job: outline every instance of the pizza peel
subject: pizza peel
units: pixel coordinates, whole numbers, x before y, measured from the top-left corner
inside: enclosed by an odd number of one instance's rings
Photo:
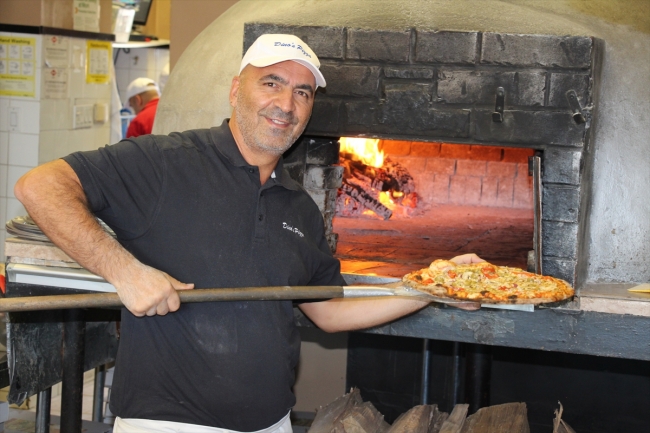
[[[369,285],[354,285],[354,281],[348,286],[277,286],[199,289],[178,291],[181,303],[193,303],[223,301],[291,300],[316,300],[336,298],[364,298],[387,297],[421,299],[426,301],[440,303],[468,310],[477,310],[481,305],[477,302],[472,302],[441,298],[411,288],[404,285],[401,280],[389,279],[394,281]],[[115,292],[108,293],[91,293],[17,297],[4,298],[0,299],[0,312],[15,312],[45,310],[79,308],[111,308],[124,306]]]

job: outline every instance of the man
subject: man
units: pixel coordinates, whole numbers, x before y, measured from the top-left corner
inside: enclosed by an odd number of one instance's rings
[[[152,130],[160,94],[158,87],[154,80],[145,77],[141,77],[132,81],[127,88],[126,97],[128,104],[134,111],[136,115],[130,123],[126,133],[126,138],[136,137],[141,135],[150,134]]]
[[[296,401],[291,391],[300,343],[290,301],[218,302],[180,305],[177,291],[195,288],[297,285],[343,285],[339,263],[332,256],[324,237],[322,216],[310,196],[284,172],[281,156],[302,133],[310,117],[316,89],[326,84],[316,55],[299,38],[289,35],[263,35],[252,45],[242,60],[239,76],[233,78],[229,99],[233,109],[232,117],[219,127],[160,136],[148,135],[90,152],[79,152],[36,168],[20,179],[15,188],[16,195],[46,234],[80,264],[113,284],[126,308],[122,310],[121,335],[111,398],[111,411],[117,415],[114,432],[240,432],[291,433],[289,411]],[[419,300],[378,298],[370,300],[337,299],[299,304],[302,311],[323,330],[330,332],[365,328],[387,322],[424,307],[427,303]],[[96,214],[116,232],[118,241],[107,235],[95,221]]]

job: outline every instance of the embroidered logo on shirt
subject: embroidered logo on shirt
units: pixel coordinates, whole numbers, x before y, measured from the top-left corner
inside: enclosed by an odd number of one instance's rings
[[[294,227],[290,225],[285,222],[283,222],[283,229],[285,229],[297,234],[300,237],[304,237],[304,235],[298,228],[294,228]]]

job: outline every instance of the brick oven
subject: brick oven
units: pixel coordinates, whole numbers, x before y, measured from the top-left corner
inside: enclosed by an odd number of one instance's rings
[[[534,154],[540,156],[541,178],[539,197],[541,202],[540,247],[543,272],[566,280],[578,288],[584,280],[585,224],[589,207],[592,157],[591,135],[603,46],[603,42],[592,37],[508,34],[481,32],[422,31],[414,28],[397,31],[361,29],[342,27],[290,26],[260,23],[245,24],[244,51],[262,33],[292,33],[300,37],[318,53],[328,85],[316,98],[313,114],[303,138],[288,157],[293,176],[303,182],[323,211],[329,232],[330,243],[334,248],[336,236],[331,230],[332,210],[341,171],[335,167],[338,136],[382,138],[396,153],[413,152],[439,161],[430,163],[429,189],[453,191],[464,175],[472,174],[473,187],[462,193],[463,199],[479,205],[481,201],[502,204],[497,193],[499,187],[488,173],[498,165],[490,162],[490,153],[502,156]],[[514,170],[512,194],[506,204],[513,206],[528,200],[523,184],[532,181],[516,174],[524,171],[524,162],[520,158],[509,169]],[[448,160],[462,153],[484,155],[483,159],[456,163],[451,173]],[[453,200],[460,195],[455,193],[446,197]],[[446,195],[436,193],[436,201]]]

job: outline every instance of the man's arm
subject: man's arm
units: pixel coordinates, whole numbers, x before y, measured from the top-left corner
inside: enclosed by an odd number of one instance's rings
[[[385,297],[372,299],[356,298],[340,298],[321,302],[303,303],[299,307],[319,328],[327,332],[349,331],[368,328],[389,322],[419,310],[428,305],[428,301],[410,299]],[[456,264],[465,264],[483,262],[484,260],[474,254],[466,254],[450,259]]]
[[[35,168],[19,179],[14,188],[15,195],[20,200],[39,227],[54,243],[86,269],[102,277],[115,286],[122,302],[136,316],[163,314],[179,309],[180,303],[176,290],[193,288],[193,284],[182,283],[163,272],[145,265],[139,261],[125,249],[110,235],[103,230],[88,207],[87,199],[79,179],[73,169],[64,161],[59,159]]]

